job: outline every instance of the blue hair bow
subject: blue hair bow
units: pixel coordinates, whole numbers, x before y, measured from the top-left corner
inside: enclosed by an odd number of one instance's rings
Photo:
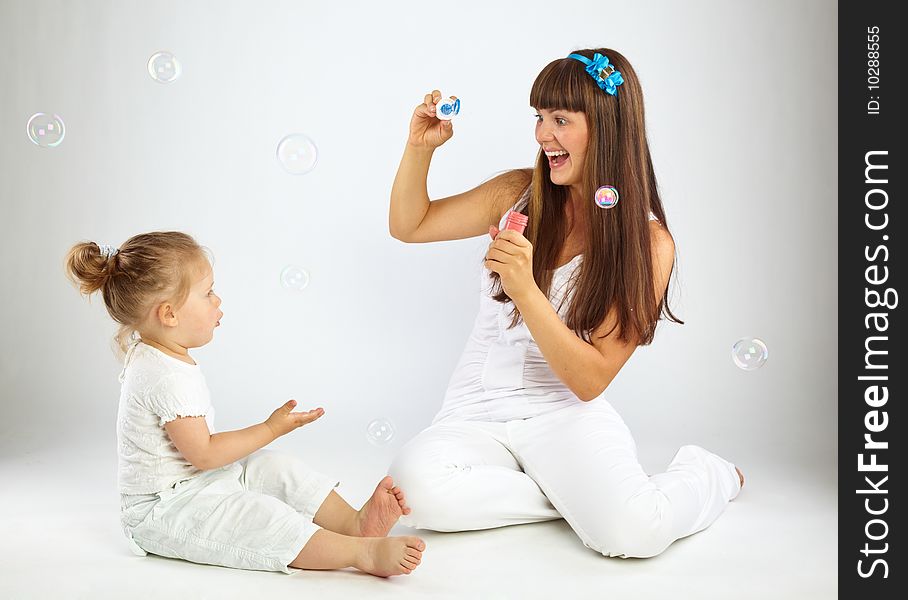
[[[568,57],[579,61],[586,65],[585,69],[593,78],[601,89],[607,93],[614,96],[617,92],[617,86],[621,85],[624,81],[622,76],[609,61],[608,57],[596,52],[591,60],[583,55],[572,53]]]

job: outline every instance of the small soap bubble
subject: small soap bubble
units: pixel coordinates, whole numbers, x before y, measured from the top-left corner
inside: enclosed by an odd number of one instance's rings
[[[294,290],[303,290],[308,286],[310,278],[307,271],[297,266],[291,265],[283,269],[280,277],[282,286],[287,289]]]
[[[366,430],[366,435],[368,440],[375,445],[379,446],[384,445],[390,442],[394,436],[395,431],[392,423],[387,418],[378,418],[369,423]]]
[[[151,77],[160,83],[170,83],[177,79],[181,73],[181,66],[178,60],[170,53],[165,51],[155,53],[151,56],[148,62],[148,70]]]
[[[318,152],[315,144],[307,135],[296,133],[285,136],[279,143],[277,149],[277,157],[285,171],[291,174],[298,175],[305,174],[313,170],[317,162]]]
[[[734,344],[732,356],[735,363],[738,367],[744,370],[754,370],[761,367],[766,361],[768,357],[768,351],[767,347],[763,341],[757,338],[743,338]]]
[[[63,141],[65,134],[65,126],[63,120],[57,115],[51,115],[44,113],[36,113],[30,117],[27,123],[27,134],[30,140],[35,144],[44,147],[54,147],[59,145]]]

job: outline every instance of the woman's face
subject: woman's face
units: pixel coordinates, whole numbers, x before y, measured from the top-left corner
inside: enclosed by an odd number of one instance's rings
[[[537,120],[535,132],[536,139],[548,159],[551,180],[555,185],[579,186],[582,181],[584,163],[589,139],[588,124],[584,113],[561,110],[538,109],[536,116]]]

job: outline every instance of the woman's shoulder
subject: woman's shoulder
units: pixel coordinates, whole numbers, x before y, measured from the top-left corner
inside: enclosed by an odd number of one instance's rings
[[[666,227],[657,220],[653,219],[649,221],[650,233],[650,243],[652,254],[656,262],[662,267],[670,267],[674,259],[675,249],[675,244],[672,236]]]
[[[532,181],[533,168],[521,168],[506,171],[495,177],[490,183],[495,183],[492,192],[495,212],[499,218],[518,203],[529,188]]]
[[[651,217],[648,222],[652,243],[662,245],[673,245],[674,243],[672,236],[666,227],[656,218]]]
[[[529,187],[532,180],[533,168],[519,168],[506,171],[498,177],[502,191],[508,191],[519,194]]]

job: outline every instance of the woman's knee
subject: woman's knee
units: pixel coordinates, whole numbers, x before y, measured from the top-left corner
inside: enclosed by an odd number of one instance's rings
[[[578,533],[588,547],[608,557],[637,558],[649,558],[661,553],[672,543],[671,534],[670,517],[661,510],[650,506],[631,506],[618,511],[614,511],[586,527],[578,527]]]
[[[402,452],[393,462],[388,472],[404,493],[411,512],[402,522],[414,527],[439,531],[455,531],[459,530],[456,524],[458,511],[463,509],[449,489],[452,479],[458,476],[460,469],[453,465],[446,466],[438,462],[430,461],[411,454]]]
[[[419,509],[421,505],[426,504],[428,500],[434,501],[438,486],[433,484],[440,475],[438,465],[424,458],[419,457],[412,453],[401,452],[394,460],[389,468],[389,473],[392,477],[396,486],[402,489],[408,500],[408,504],[415,510]]]

